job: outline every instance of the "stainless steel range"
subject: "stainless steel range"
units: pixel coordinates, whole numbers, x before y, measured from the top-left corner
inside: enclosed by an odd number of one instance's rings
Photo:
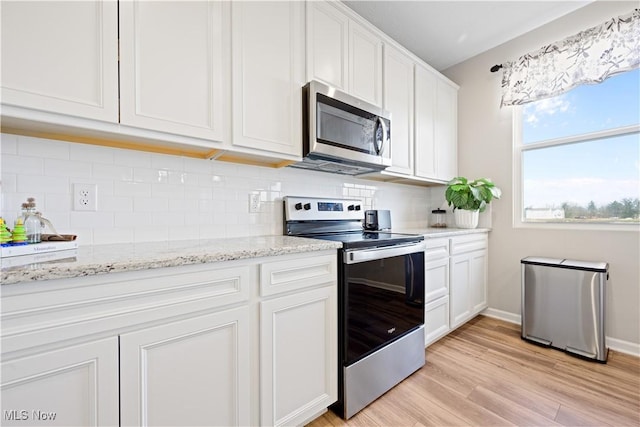
[[[424,236],[363,230],[364,211],[360,200],[299,197],[284,197],[284,233],[288,235],[338,241],[343,243],[343,248],[338,251],[338,295],[339,323],[338,400],[331,409],[344,418],[348,419],[419,368],[425,364],[424,338]]]

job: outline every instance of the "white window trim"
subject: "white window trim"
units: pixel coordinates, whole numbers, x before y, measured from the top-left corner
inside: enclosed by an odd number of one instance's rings
[[[619,136],[635,133],[640,133],[640,125],[634,125],[608,130],[561,138],[523,145],[521,141],[522,133],[522,122],[523,106],[511,106],[513,112],[512,117],[512,127],[513,133],[512,137],[513,147],[512,151],[513,157],[512,161],[513,203],[512,209],[513,227],[518,228],[545,229],[580,230],[630,231],[640,232],[640,224],[602,223],[578,222],[531,222],[524,221],[523,214],[523,204],[522,200],[524,190],[522,176],[522,160],[524,152],[535,149],[589,141],[606,137]]]

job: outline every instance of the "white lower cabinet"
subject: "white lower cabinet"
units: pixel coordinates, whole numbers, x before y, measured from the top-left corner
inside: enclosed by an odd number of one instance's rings
[[[118,337],[103,339],[22,357],[7,361],[3,360],[1,367],[2,383],[0,387],[3,426],[24,425],[34,426],[45,425],[86,426],[118,426]]]
[[[425,260],[425,346],[427,346],[449,332],[449,238],[442,238],[440,239],[427,239],[426,243]]]
[[[450,290],[450,328],[456,328],[474,316],[487,307],[486,289],[487,285],[487,239],[485,234],[477,235],[462,236],[456,239],[452,239],[450,270],[451,275]]]
[[[425,309],[425,347],[436,341],[450,332],[449,323],[449,296],[445,296],[426,304]]]
[[[293,425],[309,421],[337,399],[337,259],[335,250],[281,256],[37,282],[3,285],[0,314],[1,336],[1,396],[3,425],[127,426],[156,425]]]
[[[249,316],[247,306],[235,309],[204,315],[121,335],[120,346],[121,422],[122,426],[151,425],[204,425],[227,426],[249,425],[250,408],[249,361]]]
[[[335,288],[324,287],[322,288],[260,302],[261,346],[260,368],[261,404],[261,425],[299,425],[337,400],[337,341],[335,332],[337,328],[337,296]]]
[[[425,346],[430,345],[454,329],[468,321],[487,307],[487,251],[488,246],[487,233],[482,232],[472,234],[442,238],[426,238],[425,264]]]

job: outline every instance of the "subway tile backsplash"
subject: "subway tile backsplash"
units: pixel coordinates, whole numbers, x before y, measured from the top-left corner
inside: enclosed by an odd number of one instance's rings
[[[282,197],[288,195],[356,198],[362,200],[366,208],[391,209],[394,227],[422,227],[427,225],[431,206],[438,207],[441,194],[437,189],[376,182],[337,175],[290,168],[276,169],[73,143],[6,134],[0,134],[0,165],[1,187],[0,214],[11,226],[19,213],[21,204],[28,197],[35,197],[38,208],[55,226],[58,232],[78,235],[81,244],[102,244],[282,234]],[[72,190],[75,183],[97,184],[98,210],[94,212],[78,212],[73,210]],[[261,202],[259,213],[249,213],[249,196],[252,192],[259,194]]]

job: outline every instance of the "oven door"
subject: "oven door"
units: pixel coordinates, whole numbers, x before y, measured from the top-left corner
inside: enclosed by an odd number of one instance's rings
[[[341,318],[342,335],[341,348],[342,363],[347,366],[363,358],[389,343],[424,324],[424,244],[419,243],[371,249],[347,250],[343,251],[342,293]]]

